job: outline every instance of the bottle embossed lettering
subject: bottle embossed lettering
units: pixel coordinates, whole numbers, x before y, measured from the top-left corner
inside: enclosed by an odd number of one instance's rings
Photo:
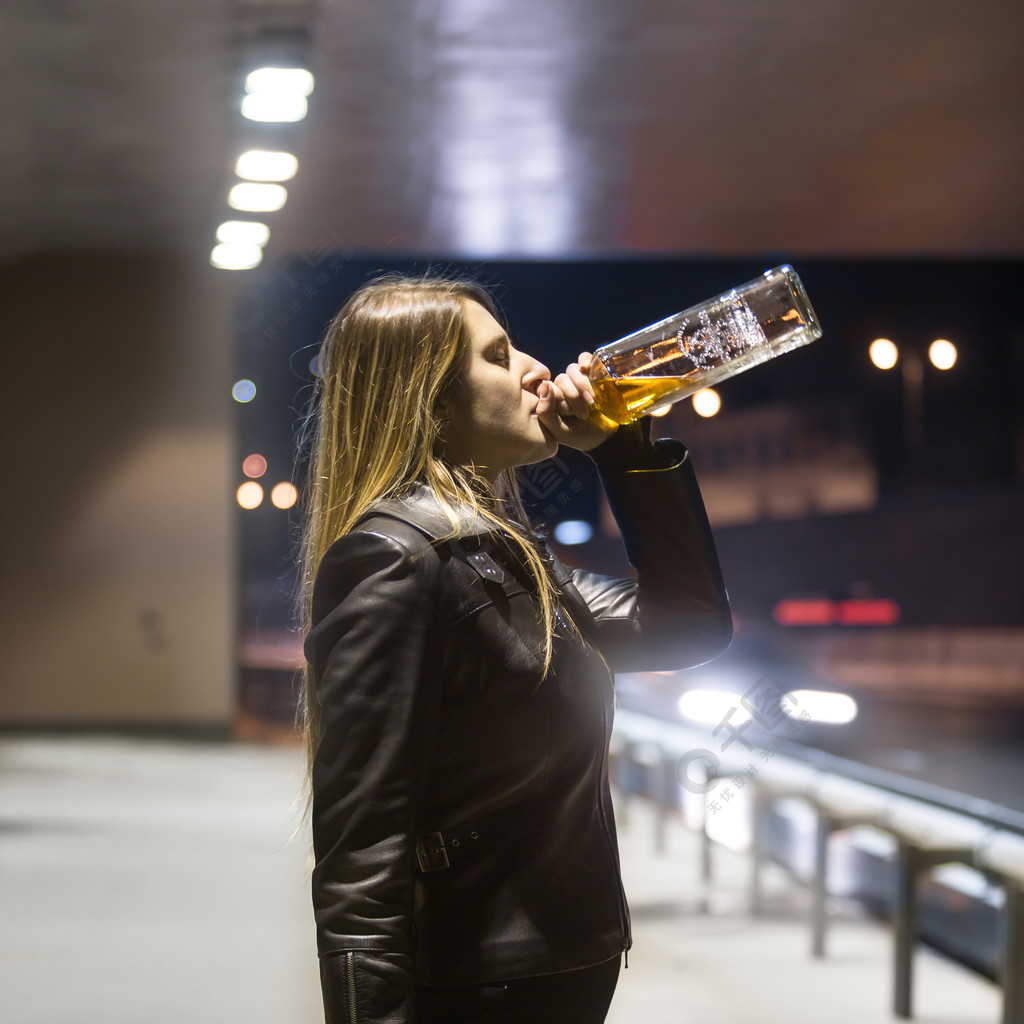
[[[821,328],[798,276],[788,265],[768,270],[755,280],[595,350],[589,372],[595,395],[594,412],[619,424],[631,422],[736,374],[821,337]]]

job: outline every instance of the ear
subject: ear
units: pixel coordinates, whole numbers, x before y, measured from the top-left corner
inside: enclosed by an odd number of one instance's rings
[[[434,414],[436,418],[445,420],[449,419],[456,404],[455,400],[456,396],[456,380],[450,380],[441,389],[435,401]]]

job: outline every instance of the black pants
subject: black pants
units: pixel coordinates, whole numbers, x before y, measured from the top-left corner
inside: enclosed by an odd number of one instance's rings
[[[603,1024],[618,980],[620,960],[616,958],[596,966],[554,974],[482,985],[450,987],[422,987],[417,990],[417,1019],[420,1024]]]

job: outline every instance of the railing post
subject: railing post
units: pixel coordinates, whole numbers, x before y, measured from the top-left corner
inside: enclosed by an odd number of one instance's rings
[[[898,835],[896,886],[893,912],[895,944],[894,969],[894,1014],[904,1019],[912,1017],[913,952],[916,939],[918,907],[917,882],[920,874],[924,869],[951,862],[970,864],[974,862],[974,849],[963,847],[921,846]]]
[[[672,801],[672,783],[674,779],[674,761],[663,749],[658,759],[652,767],[655,777],[656,816],[655,833],[655,851],[660,854],[665,852],[667,844],[666,840],[667,820]]]
[[[916,847],[898,837],[895,888],[893,906],[894,942],[894,995],[893,1012],[897,1017],[908,1019],[912,1014],[912,978],[913,956],[917,927],[917,895],[916,888],[919,860]]]
[[[765,846],[765,829],[768,800],[759,784],[754,783],[752,807],[751,837],[750,890],[750,911],[753,917],[763,913],[761,868]]]
[[[708,806],[707,790],[705,790],[701,833],[701,880],[706,884],[712,881],[712,842],[708,830]],[[709,770],[705,777],[705,783],[709,783],[714,776]]]
[[[1024,889],[1018,881],[1006,878],[1004,885],[1005,898],[1001,921],[1001,979],[1003,990],[1002,1024],[1024,1024]]]
[[[821,807],[816,807],[816,823],[814,873],[812,888],[812,955],[816,958],[823,958],[825,954],[824,946],[825,942],[827,887],[827,863],[828,841],[835,824]]]

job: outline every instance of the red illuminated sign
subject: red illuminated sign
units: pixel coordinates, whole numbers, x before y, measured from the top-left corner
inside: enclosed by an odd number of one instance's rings
[[[826,626],[833,625],[856,626],[892,626],[900,620],[901,610],[897,602],[887,599],[851,599],[835,601],[824,599],[785,599],[778,602],[773,609],[773,616],[776,622],[784,626]]]

